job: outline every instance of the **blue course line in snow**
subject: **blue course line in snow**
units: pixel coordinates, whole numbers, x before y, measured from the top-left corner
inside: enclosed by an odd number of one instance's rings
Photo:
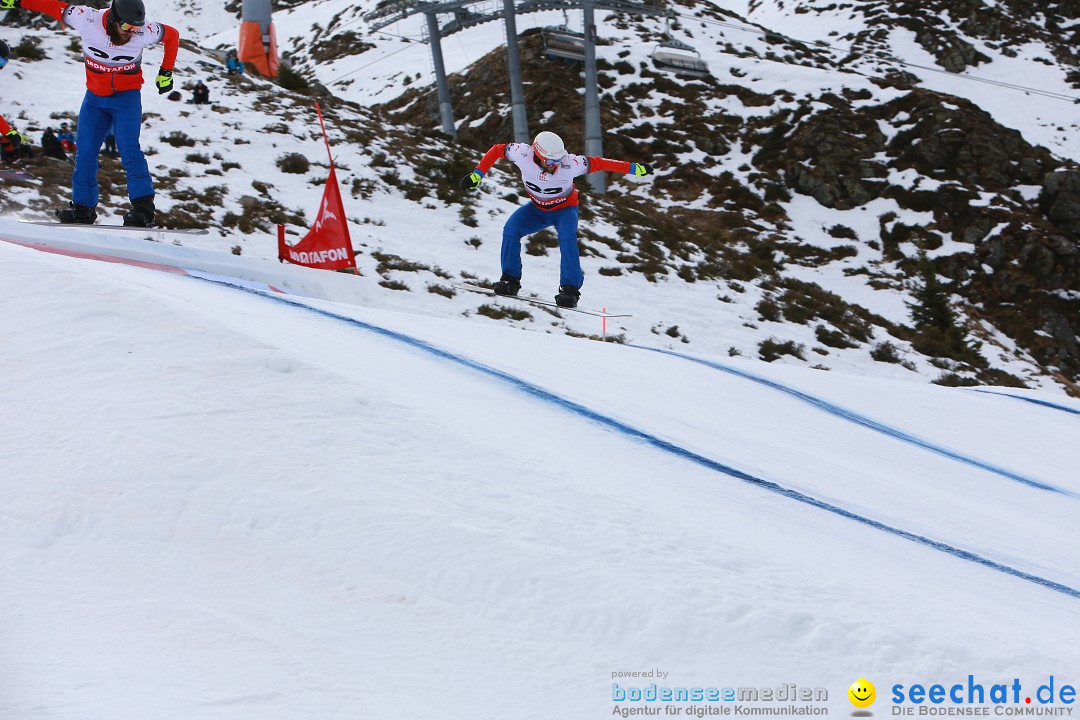
[[[1057,404],[1052,402],[1028,397],[1013,395],[1009,393],[1005,393],[988,390],[975,389],[972,391],[991,395],[1013,399],[1051,408],[1073,414],[1080,415],[1080,410]]]
[[[948,554],[1079,599],[1080,590],[997,562],[968,551],[874,520],[773,482],[756,477],[698,454],[600,413],[508,373],[443,349],[416,338],[353,318],[309,305],[286,296],[276,295],[222,280],[193,277],[194,279],[226,286],[339,321],[430,354],[501,381],[533,397],[585,418],[611,430],[683,459],[766,490]]]
[[[665,354],[709,367],[762,385],[794,397],[828,413],[885,435],[922,448],[947,458],[964,463],[1031,487],[1080,499],[1080,494],[1052,484],[1032,479],[1020,474],[933,443],[884,424],[850,410],[845,409],[828,401],[803,392],[779,382],[768,379],[743,370],[666,349],[627,344],[632,348]]]

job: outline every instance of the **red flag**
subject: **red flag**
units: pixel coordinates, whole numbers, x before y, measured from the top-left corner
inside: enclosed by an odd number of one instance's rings
[[[284,241],[284,226],[279,226],[279,259],[314,268],[334,270],[349,268],[356,270],[355,259],[334,166],[332,164],[315,223],[305,237],[295,245],[289,246]]]

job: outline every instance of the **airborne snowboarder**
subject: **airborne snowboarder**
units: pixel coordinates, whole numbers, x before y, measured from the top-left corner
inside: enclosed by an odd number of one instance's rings
[[[128,194],[133,208],[124,215],[124,225],[152,227],[155,219],[154,189],[146,160],[139,143],[142,119],[142,56],[144,48],[159,43],[164,43],[164,59],[155,81],[159,94],[167,93],[173,86],[172,73],[179,47],[179,31],[167,25],[146,22],[143,0],[114,0],[107,10],[53,0],[0,0],[0,9],[22,8],[51,16],[80,34],[83,47],[87,89],[79,115],[70,207],[55,211],[60,222],[90,224],[96,221],[99,192],[97,177],[99,155],[106,133],[114,125],[116,143],[127,177]]]
[[[504,226],[501,253],[501,278],[492,288],[497,295],[518,295],[522,273],[521,240],[525,236],[554,225],[558,237],[561,255],[560,284],[555,299],[558,306],[572,308],[577,306],[583,279],[577,242],[578,212],[578,193],[573,179],[591,172],[608,171],[643,176],[653,173],[650,165],[567,153],[562,138],[551,131],[543,131],[536,136],[531,146],[524,143],[497,144],[491,147],[474,170],[459,182],[465,190],[477,188],[485,175],[499,158],[504,158],[517,165],[531,201],[514,212]]]

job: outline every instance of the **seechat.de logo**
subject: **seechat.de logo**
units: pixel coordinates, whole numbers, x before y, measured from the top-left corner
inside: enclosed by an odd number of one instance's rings
[[[872,705],[876,698],[876,690],[873,684],[861,677],[848,688],[848,697],[851,703],[857,708],[864,709]]]

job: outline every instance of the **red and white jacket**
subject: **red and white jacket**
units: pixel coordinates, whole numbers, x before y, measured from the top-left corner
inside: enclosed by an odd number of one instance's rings
[[[0,116],[0,137],[5,135],[12,129],[10,125],[4,120],[3,116]]]
[[[569,154],[563,157],[555,171],[550,174],[536,161],[532,145],[527,143],[496,144],[486,153],[477,167],[485,175],[498,159],[503,157],[515,164],[518,168],[527,191],[534,205],[542,210],[553,210],[578,205],[578,193],[573,179],[591,172],[606,171],[630,173],[632,163],[604,158]]]
[[[47,14],[79,32],[82,41],[88,91],[103,97],[121,91],[140,89],[143,85],[142,56],[144,48],[164,42],[164,57],[161,67],[167,70],[173,69],[179,47],[179,32],[173,27],[157,23],[146,23],[125,45],[113,45],[105,26],[108,9],[95,9],[87,6],[73,5],[57,0],[22,0],[21,8]]]

